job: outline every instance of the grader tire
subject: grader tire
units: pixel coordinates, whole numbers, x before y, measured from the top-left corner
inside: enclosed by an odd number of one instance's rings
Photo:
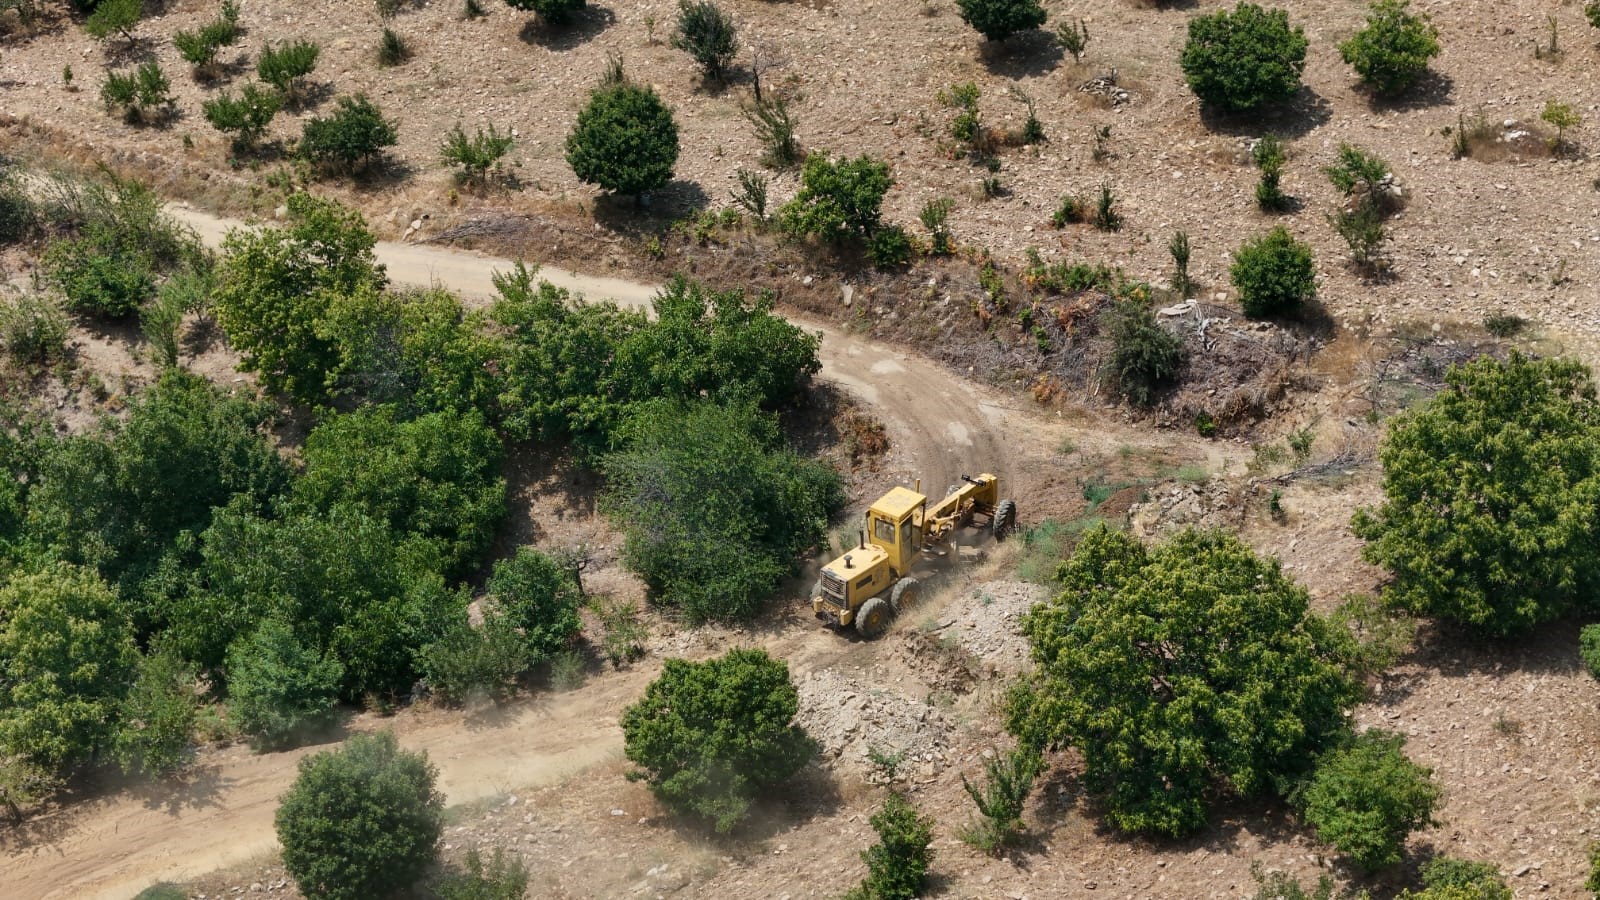
[[[874,597],[864,602],[856,614],[854,622],[858,632],[863,638],[873,639],[881,635],[887,628],[892,616],[890,604],[880,597]]]
[[[1015,502],[1008,498],[1000,501],[996,507],[991,522],[992,531],[996,540],[1000,541],[1017,529],[1017,510]]]
[[[898,615],[916,603],[920,595],[920,585],[917,579],[913,577],[906,577],[897,582],[891,591],[890,604],[894,612]]]

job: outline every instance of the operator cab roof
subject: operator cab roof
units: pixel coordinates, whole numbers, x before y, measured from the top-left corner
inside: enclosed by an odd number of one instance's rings
[[[903,487],[895,487],[873,504],[871,510],[897,521],[907,516],[926,502],[926,496]]]

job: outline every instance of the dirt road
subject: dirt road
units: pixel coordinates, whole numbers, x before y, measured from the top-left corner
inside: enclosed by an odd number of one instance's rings
[[[157,880],[189,878],[270,851],[275,844],[271,820],[279,797],[294,777],[296,761],[311,750],[259,755],[239,746],[205,758],[201,769],[186,786],[128,788],[0,833],[0,896],[38,898],[127,898]],[[620,757],[621,737],[615,718],[655,674],[653,664],[592,680],[586,687],[558,698],[535,697],[484,721],[461,713],[409,712],[397,726],[404,747],[426,750],[440,771],[441,786],[451,804],[558,781],[588,766]],[[934,491],[963,473],[994,469],[1006,478],[1008,463],[1026,435],[1043,443],[1044,422],[1006,409],[942,367],[903,352],[810,323],[800,323],[822,333],[822,377],[837,382],[875,410],[910,470],[919,472]],[[491,273],[509,268],[512,261],[439,248],[384,242],[375,251],[395,284],[441,285],[479,302],[492,294]],[[540,277],[593,299],[610,299],[631,307],[648,305],[654,286],[543,269]],[[792,657],[826,657],[841,650],[834,635],[810,630],[778,640]],[[239,223],[176,207],[172,212],[214,246]],[[369,721],[357,727],[383,727],[389,723]]]

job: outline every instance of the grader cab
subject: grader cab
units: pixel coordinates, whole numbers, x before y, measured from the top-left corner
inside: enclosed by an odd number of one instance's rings
[[[944,498],[931,506],[921,489],[893,488],[869,507],[856,547],[826,565],[813,592],[812,607],[818,618],[835,627],[854,627],[865,638],[880,636],[893,616],[915,602],[920,584],[910,573],[920,553],[938,548],[954,530],[980,518],[1000,540],[1018,524],[1015,502],[999,497],[998,476],[986,473],[974,478],[962,475],[962,483],[951,487]]]

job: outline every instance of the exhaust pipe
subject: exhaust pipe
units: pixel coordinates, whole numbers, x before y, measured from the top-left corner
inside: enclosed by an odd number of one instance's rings
[[[858,549],[864,550],[865,546],[864,530],[858,531],[859,545]]]

